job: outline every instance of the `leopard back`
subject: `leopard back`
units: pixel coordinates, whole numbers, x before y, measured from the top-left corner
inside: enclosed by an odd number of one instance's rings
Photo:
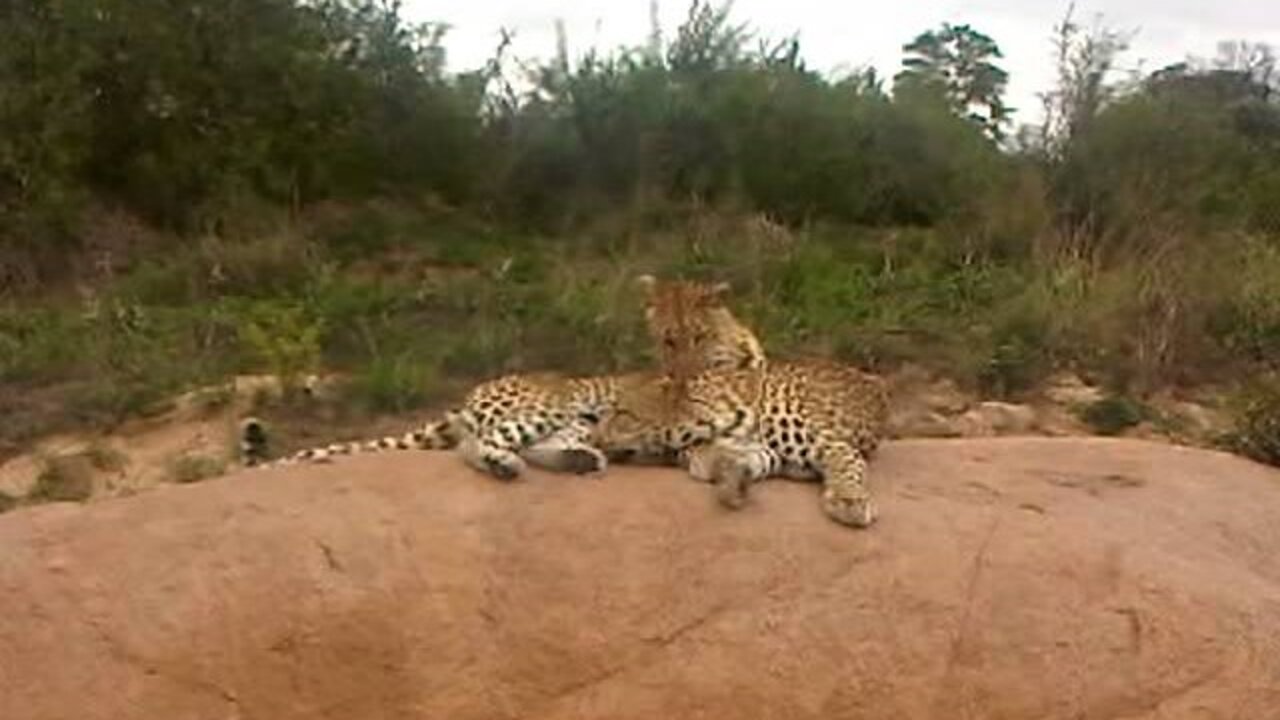
[[[817,359],[773,362],[758,370],[709,370],[693,377],[676,391],[659,383],[621,394],[610,420],[598,430],[598,442],[605,451],[619,456],[667,454],[713,438],[734,437],[758,439],[788,460],[803,461],[809,448],[820,440],[847,443],[868,454],[877,447],[888,412],[888,392],[883,378],[841,363]]]
[[[758,405],[759,433],[771,448],[796,457],[803,456],[803,448],[824,436],[826,440],[848,443],[868,454],[876,449],[889,413],[889,398],[885,379],[850,365],[821,359],[804,359],[771,364]]]

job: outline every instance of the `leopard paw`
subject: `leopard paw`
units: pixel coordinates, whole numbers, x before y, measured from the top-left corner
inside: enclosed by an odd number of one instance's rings
[[[486,471],[497,479],[507,481],[514,480],[522,474],[525,468],[525,463],[513,454],[509,456],[487,455],[483,460]]]
[[[746,467],[742,463],[731,457],[719,456],[712,461],[711,478],[714,487],[717,500],[724,507],[735,510],[740,509],[746,504],[749,498],[750,475]]]
[[[577,474],[599,474],[604,472],[608,465],[608,461],[604,453],[594,448],[583,447],[579,448],[567,448],[560,451],[560,466],[566,472]]]
[[[723,456],[710,445],[703,445],[681,451],[679,455],[679,464],[687,469],[689,475],[696,480],[709,483],[716,482],[717,466]]]
[[[866,528],[875,523],[877,512],[872,496],[863,489],[854,489],[842,490],[835,488],[825,488],[822,497],[822,507],[827,516],[838,523],[857,528]]]

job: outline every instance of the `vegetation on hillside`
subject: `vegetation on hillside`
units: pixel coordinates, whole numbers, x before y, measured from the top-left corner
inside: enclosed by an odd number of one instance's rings
[[[645,347],[628,280],[639,270],[733,280],[742,308],[776,353],[821,352],[884,368],[908,361],[930,365],[989,395],[1016,395],[1056,368],[1071,367],[1128,396],[1171,384],[1217,383],[1264,376],[1280,360],[1280,69],[1266,46],[1231,43],[1213,61],[1192,61],[1139,77],[1115,72],[1125,37],[1063,19],[1057,32],[1058,83],[1046,89],[1044,126],[1016,129],[1002,95],[1009,75],[994,39],[969,26],[944,25],[904,40],[904,66],[890,87],[871,69],[833,76],[808,67],[797,40],[762,38],[719,6],[695,0],[684,23],[667,37],[658,27],[642,46],[556,54],[546,62],[519,61],[501,44],[485,69],[457,74],[446,65],[443,25],[411,25],[391,0],[200,0],[159,4],[109,0],[8,3],[0,12],[0,410],[7,417],[0,438],[11,443],[66,422],[103,423],[140,412],[173,391],[250,370],[295,377],[326,368],[350,373],[352,399],[374,412],[402,411],[431,401],[470,379],[518,367],[594,371],[644,363]],[[1254,404],[1241,427],[1272,431]]]

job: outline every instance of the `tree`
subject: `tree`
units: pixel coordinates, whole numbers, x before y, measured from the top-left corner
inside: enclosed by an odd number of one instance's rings
[[[895,94],[935,93],[943,96],[954,113],[979,125],[991,138],[1000,139],[1011,112],[1002,99],[1008,80],[1008,74],[993,62],[1003,55],[993,39],[969,26],[944,23],[941,29],[926,31],[904,46],[903,70],[895,77]]]
[[[1244,41],[1227,41],[1218,43],[1217,56],[1213,61],[1213,66],[1216,70],[1239,73],[1247,77],[1252,85],[1261,90],[1261,99],[1265,101],[1280,93],[1280,62],[1273,47],[1267,44]]]
[[[1067,156],[1073,139],[1086,133],[1089,125],[1107,103],[1118,94],[1119,88],[1110,80],[1118,59],[1128,48],[1130,34],[1104,26],[1098,18],[1090,28],[1082,28],[1074,19],[1074,3],[1068,7],[1062,20],[1054,29],[1054,58],[1057,76],[1055,87],[1041,96],[1044,112],[1040,135],[1043,155],[1050,161],[1060,161]]]

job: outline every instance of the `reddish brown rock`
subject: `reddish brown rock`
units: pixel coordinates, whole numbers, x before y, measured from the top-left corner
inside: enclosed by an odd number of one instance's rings
[[[0,718],[25,720],[476,718],[809,718],[942,719],[1083,718],[1268,720],[1280,717],[1280,473],[1225,455],[1132,441],[1015,439],[890,444],[872,466],[884,519],[870,531],[847,530],[822,517],[813,485],[777,482],[758,488],[753,505],[735,514],[716,507],[707,489],[670,471],[618,468],[601,480],[540,475],[507,486],[470,473],[448,454],[405,454],[253,473],[88,505],[46,506],[0,517]]]

